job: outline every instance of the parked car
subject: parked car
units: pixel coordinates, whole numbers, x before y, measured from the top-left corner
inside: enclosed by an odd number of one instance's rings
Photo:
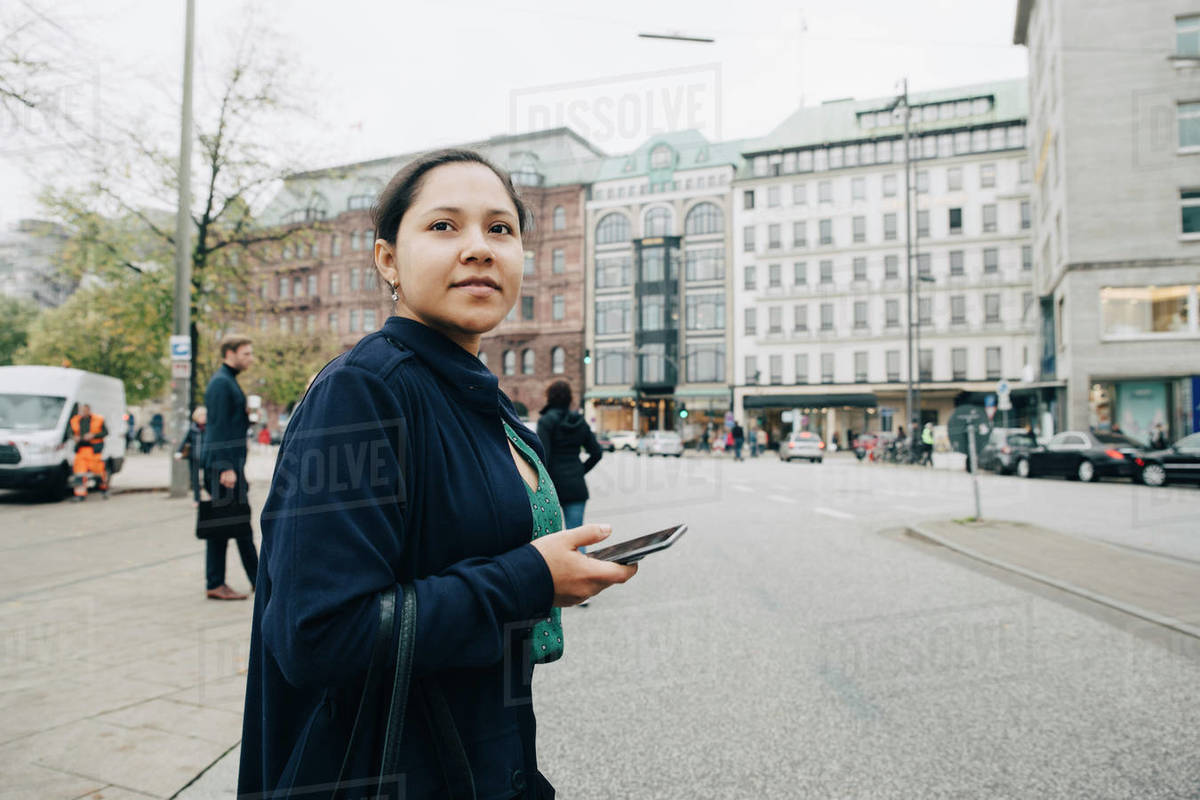
[[[825,443],[818,434],[810,431],[800,431],[789,434],[779,445],[779,459],[788,462],[794,459],[805,459],[815,463],[822,463],[825,449]]]
[[[615,447],[607,432],[601,431],[596,437],[597,442],[601,449],[608,452],[614,452]]]
[[[1089,482],[1102,477],[1133,477],[1138,449],[1137,443],[1120,434],[1098,433],[1087,431],[1067,431],[1054,435],[1046,446],[1033,448],[1028,454],[1018,458],[1015,472],[1023,477],[1058,476]]]
[[[979,465],[981,469],[990,470],[1003,474],[1010,474],[1014,472],[1021,457],[1026,456],[1037,447],[1036,439],[1023,428],[997,428],[992,430],[986,443],[978,453]]]
[[[656,455],[682,457],[683,445],[680,435],[675,431],[656,430],[650,432],[639,440],[637,451],[639,455]]]
[[[614,450],[621,450],[636,451],[638,448],[638,437],[637,432],[626,430],[608,432],[608,437],[613,446]]]
[[[1174,482],[1200,482],[1200,433],[1194,433],[1180,440],[1166,449],[1144,452],[1135,457],[1135,479],[1150,486],[1161,486]]]

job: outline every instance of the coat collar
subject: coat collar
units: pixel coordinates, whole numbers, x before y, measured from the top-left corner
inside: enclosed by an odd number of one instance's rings
[[[392,315],[385,322],[380,332],[410,349],[464,404],[497,414],[499,402],[498,378],[474,356],[442,334],[417,321]]]

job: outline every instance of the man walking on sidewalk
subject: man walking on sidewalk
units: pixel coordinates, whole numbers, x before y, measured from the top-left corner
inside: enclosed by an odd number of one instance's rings
[[[208,384],[205,395],[208,420],[202,459],[204,482],[212,498],[212,518],[204,531],[207,540],[206,567],[207,598],[219,600],[244,600],[247,595],[236,592],[224,582],[228,539],[234,538],[252,589],[257,576],[258,558],[253,541],[248,498],[248,487],[244,472],[247,450],[247,433],[250,424],[245,396],[237,382],[237,375],[253,364],[253,352],[251,340],[232,334],[221,341],[220,350],[223,362]]]

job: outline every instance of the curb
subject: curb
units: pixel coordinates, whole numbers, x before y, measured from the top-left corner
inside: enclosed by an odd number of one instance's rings
[[[931,543],[942,546],[978,561],[1021,575],[1027,578],[1075,595],[1192,637],[1200,639],[1200,627],[1103,595],[1075,585],[984,554],[946,539],[923,528],[918,524],[910,524],[905,527],[908,534]]]

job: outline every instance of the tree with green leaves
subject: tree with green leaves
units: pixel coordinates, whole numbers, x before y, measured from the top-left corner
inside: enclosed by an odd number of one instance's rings
[[[246,374],[242,387],[249,394],[260,394],[268,404],[288,409],[302,398],[311,381],[326,363],[343,351],[336,336],[325,330],[304,335],[275,331],[249,334],[253,341],[255,364]]]
[[[38,315],[39,310],[35,304],[8,297],[0,297],[0,318],[5,322],[0,327],[0,366],[14,364],[13,358],[16,352],[26,344],[30,327]]]

